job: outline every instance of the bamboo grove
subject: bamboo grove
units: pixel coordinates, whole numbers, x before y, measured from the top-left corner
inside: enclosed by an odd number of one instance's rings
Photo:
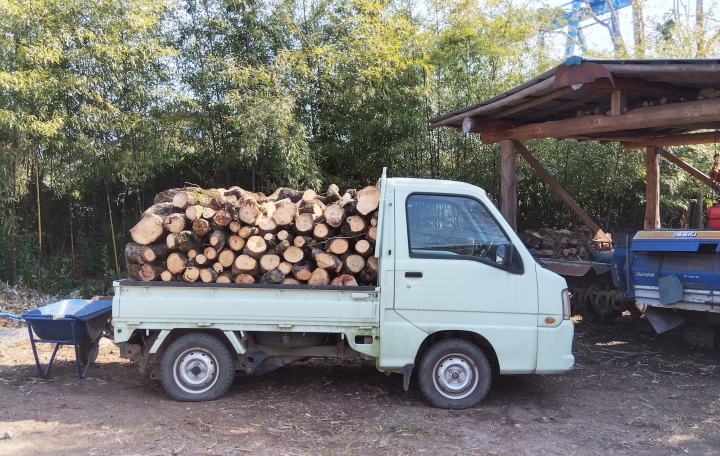
[[[332,182],[359,189],[375,183],[384,165],[395,176],[459,179],[484,187],[492,197],[499,192],[498,147],[482,145],[476,137],[446,130],[428,130],[426,120],[501,92],[560,62],[560,52],[549,26],[552,10],[509,0],[394,1],[366,0],[0,0],[0,195],[0,280],[56,292],[76,292],[83,297],[104,291],[114,278],[127,276],[122,249],[131,240],[129,232],[163,189],[184,187],[241,188],[268,195],[280,186],[325,191]],[[644,182],[643,157],[610,144],[538,141],[529,145],[542,162],[603,228],[641,226]],[[643,40],[633,49],[631,37],[612,57],[702,57],[719,55],[717,5],[706,2],[702,21],[669,10],[664,17],[642,19]],[[561,202],[524,163],[518,162],[518,215],[521,228],[574,227],[577,223]],[[681,226],[701,188],[672,167],[662,167],[663,224]],[[711,165],[714,149],[697,147],[673,151],[703,170]]]

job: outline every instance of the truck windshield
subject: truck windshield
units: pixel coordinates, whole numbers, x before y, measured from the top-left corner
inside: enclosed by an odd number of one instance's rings
[[[407,213],[411,254],[466,255],[488,259],[493,262],[502,262],[502,255],[509,241],[492,216],[482,204],[475,199],[459,196],[433,195],[411,195],[407,201]]]

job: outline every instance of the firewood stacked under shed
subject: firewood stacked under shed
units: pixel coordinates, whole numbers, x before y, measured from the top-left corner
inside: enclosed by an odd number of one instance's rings
[[[301,191],[289,188],[279,188],[270,196],[246,191],[238,187],[205,190],[194,187],[171,189],[157,195],[152,206],[146,210],[141,219],[130,231],[133,240],[124,247],[129,278],[143,281],[163,281],[329,285],[357,286],[377,284],[378,259],[374,256],[380,194],[377,187],[370,186],[357,191],[353,189],[341,193],[334,183],[320,196],[312,190]]]
[[[518,234],[521,240],[531,252],[538,257],[554,258],[570,260],[575,259],[587,259],[590,255],[589,250],[586,246],[587,242],[596,250],[608,250],[612,247],[607,243],[602,243],[594,240],[592,231],[583,225],[582,227],[572,230],[542,228],[538,230],[526,230]]]

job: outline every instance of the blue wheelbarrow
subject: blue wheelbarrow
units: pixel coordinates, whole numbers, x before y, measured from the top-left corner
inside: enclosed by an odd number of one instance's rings
[[[42,378],[48,375],[60,345],[73,345],[75,350],[75,361],[78,378],[85,378],[90,366],[94,361],[98,353],[100,339],[106,335],[105,329],[109,321],[112,309],[112,301],[71,299],[57,302],[26,312],[19,316],[7,313],[0,313],[0,317],[7,317],[27,324],[30,340],[36,363],[38,373]],[[37,353],[36,343],[47,343],[56,344],[47,366],[43,369]]]

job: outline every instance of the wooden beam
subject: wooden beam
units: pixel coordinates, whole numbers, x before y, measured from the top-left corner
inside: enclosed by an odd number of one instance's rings
[[[604,232],[567,192],[541,164],[523,144],[517,140],[513,142],[516,151],[526,160],[535,171],[558,195],[578,218],[590,229],[595,233],[596,237],[603,241],[611,242],[609,238]]]
[[[720,190],[717,182],[711,180],[706,174],[687,163],[671,153],[662,148],[658,148],[661,155],[670,162],[687,172],[714,190]]]
[[[572,87],[564,87],[564,88],[554,91],[549,94],[539,97],[537,97],[527,102],[506,109],[490,117],[495,119],[499,119],[506,116],[528,109],[546,102],[554,100],[573,91]]]
[[[714,132],[710,133],[705,133],[685,134],[655,138],[645,140],[637,139],[628,139],[628,142],[622,142],[624,149],[641,149],[649,146],[660,147],[674,146],[691,145],[716,143],[720,142],[720,132]]]
[[[500,141],[501,151],[501,212],[506,220],[515,231],[517,230],[516,218],[517,206],[516,181],[516,168],[515,170],[516,158],[513,141]]]
[[[623,114],[623,110],[626,108],[627,102],[627,92],[624,90],[616,90],[611,93],[611,102],[610,115],[614,116]]]
[[[511,95],[486,105],[478,106],[470,110],[452,115],[446,118],[441,118],[436,121],[430,120],[430,128],[435,128],[448,125],[462,121],[464,118],[474,116],[478,114],[502,107],[553,86],[554,76],[547,79]]]
[[[577,99],[568,101],[562,100],[553,100],[562,103],[558,106],[527,116],[521,119],[524,122],[534,119],[548,116],[556,114],[578,106],[584,105],[601,97],[607,95],[604,93],[593,92],[587,95],[580,97]]]
[[[524,140],[567,136],[570,131],[574,135],[590,135],[598,133],[660,127],[678,126],[720,121],[720,98],[717,98],[635,109],[625,114],[616,116],[595,115],[540,123],[530,124],[501,132],[483,134],[482,141],[486,143],[492,143],[505,139]]]
[[[655,147],[646,147],[646,209],[644,221],[644,229],[660,229],[659,204],[660,195],[659,191],[660,185],[659,164]]]
[[[608,79],[599,79],[593,82],[584,84],[582,89],[594,90],[598,91],[603,90],[610,92],[616,90],[626,90],[638,94],[648,95],[662,97],[684,97],[686,101],[696,100],[700,90],[666,83],[646,81],[638,79],[624,78],[614,78],[613,83]]]
[[[461,131],[465,133],[485,133],[498,130],[496,129],[506,129],[524,125],[524,122],[499,119],[500,120],[489,118],[476,116],[478,117],[466,117],[462,122]]]

